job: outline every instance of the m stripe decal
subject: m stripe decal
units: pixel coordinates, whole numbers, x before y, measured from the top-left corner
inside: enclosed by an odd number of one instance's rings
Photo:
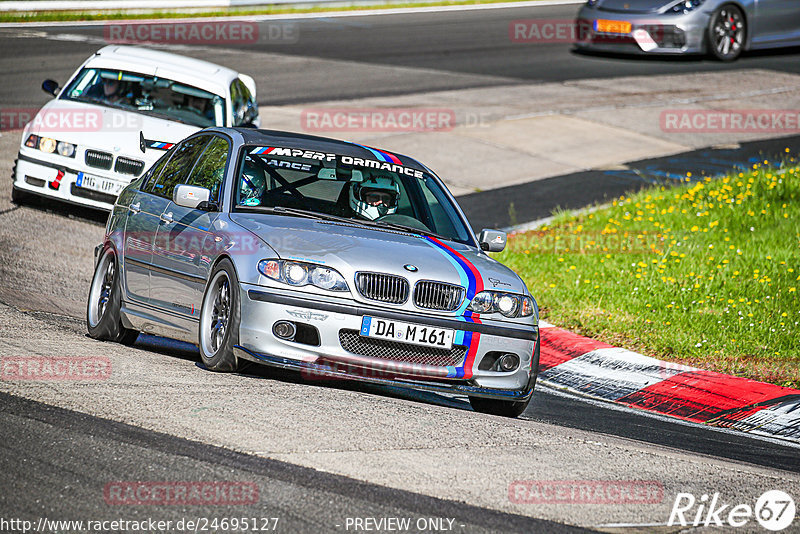
[[[462,284],[467,287],[466,299],[459,310],[460,315],[459,320],[481,324],[480,316],[466,309],[475,294],[483,290],[483,281],[477,269],[467,258],[439,240],[430,236],[424,237],[432,246],[438,250],[452,263],[459,273]],[[462,365],[448,370],[448,377],[455,378],[471,378],[479,344],[480,334],[476,332],[463,332],[463,345],[468,346],[468,352]]]

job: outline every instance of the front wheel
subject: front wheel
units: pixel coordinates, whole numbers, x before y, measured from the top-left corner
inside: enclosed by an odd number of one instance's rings
[[[225,372],[237,371],[238,363],[233,351],[233,347],[238,344],[238,339],[240,319],[239,288],[238,279],[232,263],[227,259],[223,259],[212,272],[204,294],[200,316],[199,333],[199,347],[202,360],[207,368],[214,371]]]
[[[90,336],[95,339],[117,342],[127,345],[132,345],[138,336],[138,332],[124,327],[120,318],[121,296],[120,273],[116,255],[112,248],[106,248],[97,264],[90,289],[87,305],[87,328]]]
[[[711,17],[707,33],[707,41],[710,53],[717,59],[723,61],[733,61],[739,57],[743,50],[747,29],[744,15],[739,7],[728,4],[718,8]]]

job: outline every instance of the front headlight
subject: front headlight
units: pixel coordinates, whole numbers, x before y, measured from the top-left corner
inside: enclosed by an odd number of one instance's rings
[[[259,272],[270,279],[298,287],[308,285],[312,285],[319,288],[332,291],[348,291],[348,285],[340,273],[333,269],[325,266],[308,263],[270,259],[264,259],[257,264]]]
[[[532,316],[534,308],[532,299],[528,296],[510,293],[487,291],[483,291],[475,295],[469,305],[468,310],[481,314],[490,313],[499,313],[506,317],[511,318]]]
[[[55,139],[44,137],[39,139],[39,144],[38,149],[46,153],[51,153],[55,152],[57,143]]]
[[[683,0],[672,7],[668,12],[673,13],[686,14],[692,11],[698,7],[702,5],[705,0]]]
[[[58,141],[56,148],[59,154],[65,157],[73,157],[75,154],[76,145],[62,141]]]
[[[30,134],[23,144],[27,147],[37,149],[46,153],[52,153],[57,152],[59,155],[70,158],[74,157],[76,152],[77,146],[74,144],[47,137],[41,137],[36,135]]]

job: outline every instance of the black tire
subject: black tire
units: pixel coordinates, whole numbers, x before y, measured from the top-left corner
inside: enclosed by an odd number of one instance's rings
[[[226,258],[219,262],[209,278],[204,294],[201,309],[198,333],[198,345],[203,363],[209,370],[220,372],[232,372],[238,370],[238,362],[232,348],[238,344],[240,317],[239,288],[238,279],[232,262]],[[227,297],[222,296],[227,293]]]
[[[526,401],[508,401],[475,397],[469,397],[470,404],[476,412],[505,417],[515,418],[521,415],[527,408],[534,395],[532,394]],[[532,367],[533,371],[529,380],[528,389],[533,392],[538,375],[540,340],[537,340],[533,356]]]
[[[718,8],[712,15],[707,29],[706,40],[708,51],[711,56],[721,61],[728,62],[736,60],[742,53],[747,35],[747,26],[744,14],[740,8],[732,4],[726,4]]]
[[[121,292],[120,273],[116,254],[112,248],[107,247],[102,252],[96,266],[89,293],[87,304],[87,327],[90,337],[95,339],[116,342],[132,346],[140,332],[124,327],[121,321],[120,309],[121,305]]]

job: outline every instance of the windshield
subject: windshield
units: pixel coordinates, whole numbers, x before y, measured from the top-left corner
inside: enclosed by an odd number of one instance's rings
[[[156,116],[185,123],[199,127],[224,126],[224,98],[201,89],[163,78],[124,71],[92,68],[84,68],[62,93],[62,98],[78,101],[90,102]]]
[[[380,226],[410,233],[428,234],[474,246],[469,230],[458,215],[454,206],[438,181],[425,172],[405,166],[328,153],[284,148],[244,146],[234,197],[236,211],[255,210],[278,212],[291,215],[318,216],[329,219],[341,219],[370,226]]]

